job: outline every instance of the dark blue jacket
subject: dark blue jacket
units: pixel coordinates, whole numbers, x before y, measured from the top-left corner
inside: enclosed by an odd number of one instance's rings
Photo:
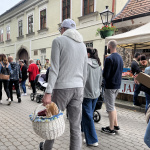
[[[121,81],[122,77],[123,65],[123,61],[121,56],[117,53],[113,53],[108,57],[106,58],[104,66],[103,75],[105,82],[105,88],[108,89],[120,89]]]

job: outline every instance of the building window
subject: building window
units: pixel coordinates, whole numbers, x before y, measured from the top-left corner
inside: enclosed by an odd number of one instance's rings
[[[46,9],[45,9],[41,11],[40,12],[40,29],[45,29],[46,27]]]
[[[7,36],[7,40],[10,40],[10,26],[7,26],[6,28]]]
[[[28,17],[28,34],[32,33],[33,31],[33,15],[32,15]]]
[[[38,50],[35,50],[34,53],[34,55],[38,55]]]
[[[93,48],[93,42],[87,42],[89,43],[85,43],[86,47],[89,48],[87,47]]]
[[[64,20],[68,18],[70,18],[70,0],[62,0],[62,20]]]
[[[42,49],[41,52],[41,65],[44,66],[46,62],[45,60],[46,58],[46,49]]]
[[[23,26],[22,21],[21,19],[18,23],[19,30],[18,28],[19,32],[19,37],[23,35],[23,31],[22,33],[23,29]]]
[[[86,15],[91,13],[94,12],[94,0],[83,0],[83,15]]]
[[[0,42],[3,42],[3,30],[0,30]]]

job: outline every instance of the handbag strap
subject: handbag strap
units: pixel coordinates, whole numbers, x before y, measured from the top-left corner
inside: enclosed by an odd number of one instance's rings
[[[3,67],[4,67],[2,63],[3,62],[0,62],[2,66]]]
[[[0,62],[3,68],[4,68],[4,64],[3,66],[2,62]],[[7,69],[9,65],[9,62],[6,67]]]

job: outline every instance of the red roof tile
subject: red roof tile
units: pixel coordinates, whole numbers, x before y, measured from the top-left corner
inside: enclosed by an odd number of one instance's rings
[[[144,14],[150,13],[150,0],[129,0],[124,7],[121,12],[114,17],[113,22],[117,22],[118,19],[118,21],[120,20],[124,20],[126,17],[126,19],[130,17],[130,18],[133,17],[138,16]]]

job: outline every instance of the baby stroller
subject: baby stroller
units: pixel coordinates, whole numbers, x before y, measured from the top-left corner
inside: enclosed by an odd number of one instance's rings
[[[47,84],[45,80],[45,78],[46,74],[40,74],[42,75],[38,74],[35,79],[36,93],[36,95],[32,93],[31,93],[30,97],[33,102],[35,98],[36,100],[37,101],[35,102],[40,103],[44,95],[45,89],[46,91]],[[43,92],[43,94],[39,93],[36,92],[39,91],[39,90]]]
[[[94,122],[99,122],[101,120],[101,116],[99,112],[96,110],[100,110],[102,106],[104,98],[103,95],[104,91],[104,87],[102,87],[102,90],[99,97],[97,102],[96,105],[93,115],[93,118]]]

